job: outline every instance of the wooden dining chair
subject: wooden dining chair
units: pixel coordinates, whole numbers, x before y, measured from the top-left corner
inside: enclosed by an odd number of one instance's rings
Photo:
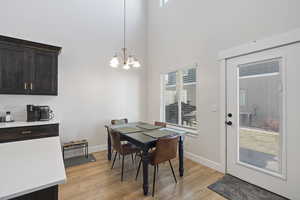
[[[131,155],[132,161],[134,164],[133,154],[135,153],[139,153],[140,151],[137,147],[129,143],[125,144],[122,144],[120,138],[120,134],[116,132],[110,131],[111,140],[113,149],[115,152],[115,153],[111,169],[113,169],[116,159],[116,158],[118,154],[122,156],[122,166],[121,177],[121,181],[123,181],[124,164],[124,160],[126,155]]]
[[[168,161],[176,184],[177,180],[174,171],[171,161],[171,160],[176,158],[177,154],[178,140],[178,136],[171,136],[173,137],[160,138],[156,143],[156,149],[148,154],[150,154],[150,164],[154,166],[153,185],[152,195],[153,197],[155,192],[155,188],[156,174],[158,169],[158,165],[167,161]],[[137,179],[140,169],[142,160],[140,160],[136,176],[136,180]]]
[[[167,124],[168,123],[155,121],[154,125],[156,126],[160,126],[164,128],[166,128]]]
[[[128,119],[126,118],[122,118],[124,119],[117,119],[111,120],[111,125],[117,125],[128,124]],[[122,140],[120,141],[124,142],[124,140]],[[129,143],[127,141],[124,143]]]
[[[111,124],[114,125],[118,125],[127,124],[128,123],[128,119],[126,118],[122,119],[117,119],[111,120]]]

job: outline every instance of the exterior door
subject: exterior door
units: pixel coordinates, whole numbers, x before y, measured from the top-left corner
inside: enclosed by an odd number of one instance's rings
[[[264,188],[268,190],[291,199],[300,199],[300,169],[300,94],[299,90],[300,84],[300,43],[290,45],[281,47],[230,59],[226,61],[227,93],[227,172],[246,181]]]

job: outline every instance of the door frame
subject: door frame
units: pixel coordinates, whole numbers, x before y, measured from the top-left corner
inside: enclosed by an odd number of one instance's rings
[[[220,128],[220,155],[221,169],[223,173],[227,173],[227,128],[225,124],[227,117],[227,74],[226,76],[227,70],[227,60],[245,55],[251,54],[267,50],[289,45],[300,42],[300,27],[298,29],[271,37],[264,39],[255,41],[242,45],[222,51],[218,54],[218,60],[220,63],[220,100],[219,98],[220,104],[220,122],[219,126]]]

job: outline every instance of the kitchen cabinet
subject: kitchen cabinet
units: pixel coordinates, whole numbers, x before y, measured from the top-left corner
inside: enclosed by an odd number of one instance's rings
[[[61,47],[59,47],[17,39],[4,36],[0,36],[0,94],[13,94],[36,95],[58,95],[58,56],[61,50]]]
[[[26,92],[25,88],[26,86],[27,78],[28,74],[27,74],[29,69],[28,68],[25,49],[12,45],[11,45],[0,43],[0,93],[3,94],[25,94]]]
[[[45,189],[30,193],[25,195],[10,199],[11,200],[58,200],[58,185],[56,185]]]
[[[0,143],[4,143],[11,142],[26,140],[43,138],[48,137],[52,137],[59,136],[59,124],[50,124],[46,125],[32,126],[20,127],[4,128],[0,128]]]
[[[29,87],[30,94],[41,95],[57,95],[57,62],[58,62],[57,58],[57,54],[54,52],[50,52],[38,50],[34,50],[32,53],[32,58],[31,60],[32,64],[30,64],[31,70],[30,69],[31,75],[30,73],[31,81]]]

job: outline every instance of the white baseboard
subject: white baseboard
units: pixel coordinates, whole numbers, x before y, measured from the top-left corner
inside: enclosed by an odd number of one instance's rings
[[[213,169],[222,173],[225,173],[224,167],[219,163],[212,161],[197,155],[190,152],[185,152],[185,157],[193,161],[208,167]],[[107,150],[107,144],[103,144],[105,145],[98,145],[90,146],[89,148],[89,152],[91,153],[98,152],[102,151]]]
[[[185,152],[185,157],[193,161],[208,167],[213,169],[222,173],[225,173],[224,167],[219,163],[212,161],[197,155],[190,152]]]
[[[197,155],[190,152],[185,152],[185,157],[193,161],[208,167],[213,169],[222,173],[225,173],[225,169],[224,168],[221,164],[207,159]],[[105,144],[103,145],[99,145],[91,146],[89,147],[89,151],[90,153],[102,151],[107,150],[107,145]]]

